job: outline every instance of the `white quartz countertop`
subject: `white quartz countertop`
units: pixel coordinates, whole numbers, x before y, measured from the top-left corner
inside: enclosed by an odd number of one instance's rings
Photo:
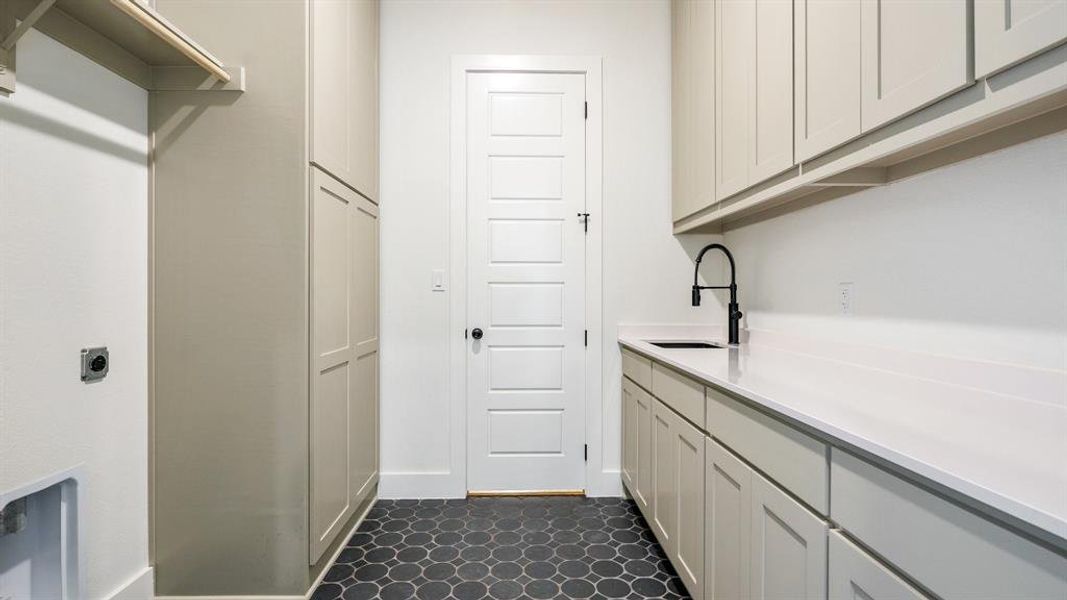
[[[768,346],[744,344],[739,347],[716,349],[662,349],[624,331],[619,340],[624,346],[711,385],[716,386],[919,475],[1067,541],[1067,405],[1017,397]]]

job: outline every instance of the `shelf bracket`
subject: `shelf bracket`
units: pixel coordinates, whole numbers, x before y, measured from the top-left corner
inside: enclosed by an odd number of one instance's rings
[[[9,2],[0,1],[0,45],[0,94],[9,95],[15,91],[16,83],[16,45],[20,38],[55,4],[56,0],[41,0],[31,11],[27,16],[16,24],[16,20]]]
[[[151,68],[152,78],[151,91],[210,91],[235,92],[240,93],[246,91],[244,67],[223,67],[228,77],[228,81],[223,81],[198,66],[157,66]]]

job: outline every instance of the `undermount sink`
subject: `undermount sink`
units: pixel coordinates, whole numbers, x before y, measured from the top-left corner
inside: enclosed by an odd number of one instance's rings
[[[698,341],[649,341],[650,344],[661,348],[674,349],[708,349],[723,348],[722,345],[708,342]]]

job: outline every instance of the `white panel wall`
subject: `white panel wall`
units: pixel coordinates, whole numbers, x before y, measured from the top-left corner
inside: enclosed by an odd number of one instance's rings
[[[673,238],[670,221],[669,137],[670,25],[666,0],[614,2],[448,1],[383,1],[382,12],[382,327],[381,366],[383,495],[433,494],[454,470],[449,461],[451,443],[464,443],[449,432],[448,293],[431,293],[431,270],[448,268],[450,58],[456,54],[594,55],[603,57],[604,129],[604,215],[592,215],[604,225],[603,398],[604,409],[601,450],[606,481],[619,468],[620,370],[615,326],[620,322],[695,322],[720,324],[723,311],[709,298],[699,310],[689,306],[693,256],[707,237]],[[709,259],[706,274],[715,278],[715,263]]]
[[[14,489],[57,471],[84,463],[86,478],[81,484],[84,597],[105,598],[138,577],[127,598],[149,598],[147,490],[147,105],[147,93],[32,30],[18,43],[18,91],[0,103],[0,490]],[[79,352],[82,347],[106,343],[111,352],[112,366],[106,380],[88,386],[79,380]]]
[[[1067,365],[1067,133],[1059,133],[882,187],[823,203],[726,232],[725,239],[737,258],[739,287],[748,327],[959,357],[1061,370]],[[838,285],[853,282],[854,315],[842,316],[838,308]]]

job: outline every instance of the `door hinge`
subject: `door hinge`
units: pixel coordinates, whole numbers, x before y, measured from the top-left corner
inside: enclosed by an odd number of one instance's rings
[[[589,115],[589,111],[588,102],[584,102],[584,117],[587,121]]]
[[[588,444],[585,444],[584,447],[584,459],[587,463],[588,461]]]
[[[588,226],[590,217],[590,213],[586,212],[580,212],[576,214],[583,224],[584,232],[588,234]]]
[[[464,338],[467,339],[468,339],[468,329],[465,329],[464,332]]]
[[[588,347],[588,330],[584,330],[584,346]]]

